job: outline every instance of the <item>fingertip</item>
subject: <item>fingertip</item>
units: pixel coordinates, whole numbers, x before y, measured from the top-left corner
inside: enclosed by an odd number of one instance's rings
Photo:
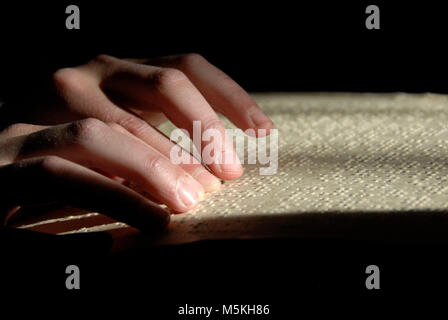
[[[243,172],[244,172],[243,167],[239,164],[219,164],[215,166],[215,172],[217,176],[224,180],[233,180],[237,179],[242,176]]]
[[[215,192],[220,190],[221,188],[221,181],[216,177],[204,168],[200,167],[198,167],[194,172],[192,175],[204,188],[205,192]]]
[[[245,133],[252,137],[261,137],[266,136],[270,134],[272,129],[275,129],[275,126],[272,120],[266,115],[263,112],[258,106],[254,106],[249,109],[248,113],[249,117],[247,122],[246,120],[246,126]]]
[[[255,105],[248,109],[248,114],[251,120],[254,125],[254,128],[266,128],[266,126],[271,126],[272,122],[268,116],[256,105]]]
[[[243,174],[242,170],[241,172],[235,172],[227,173],[223,175],[223,180],[235,180],[239,178],[243,175]]]
[[[256,137],[262,137],[270,135],[271,131],[271,130],[275,129],[275,127],[272,121],[270,121],[260,125],[259,125],[255,131],[256,135]]]
[[[256,138],[264,137],[270,135],[272,130],[275,130],[275,127],[273,123],[271,122],[272,123],[267,123],[264,125],[260,127],[256,128],[249,128],[245,130],[245,132],[248,136]]]

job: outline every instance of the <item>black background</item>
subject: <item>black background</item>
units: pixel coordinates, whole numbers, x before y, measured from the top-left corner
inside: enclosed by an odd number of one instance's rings
[[[38,86],[39,82],[31,82],[38,76],[45,77],[57,68],[85,62],[97,54],[105,53],[121,57],[148,57],[191,52],[200,53],[250,91],[374,91],[447,92],[447,87],[444,80],[446,71],[446,11],[444,6],[435,1],[418,2],[394,1],[375,2],[380,8],[381,30],[367,30],[365,25],[367,1],[291,1],[259,2],[230,0],[221,2],[127,1],[114,2],[98,1],[59,2],[51,5],[40,2],[17,2],[1,7],[1,21],[3,66],[2,78],[10,88],[15,84]],[[65,7],[76,2],[81,10],[81,30],[67,30],[65,26]]]
[[[227,73],[249,91],[291,91],[448,92],[446,79],[446,9],[436,2],[378,1],[293,1],[253,2],[233,1],[184,2],[124,1],[115,3],[102,1],[60,1],[56,3],[32,2],[2,3],[0,7],[1,95],[7,98],[31,97],[44,87],[52,72],[61,67],[80,64],[101,53],[122,57],[148,57],[191,52],[199,53]],[[1,230],[1,290],[19,296],[18,301],[63,301],[71,312],[80,308],[79,300],[95,305],[97,312],[133,314],[136,309],[146,318],[162,319],[175,317],[176,306],[188,303],[271,304],[275,319],[299,318],[306,309],[316,315],[352,312],[359,301],[353,298],[362,298],[364,310],[358,316],[371,315],[379,306],[378,301],[395,306],[398,313],[414,309],[415,303],[395,304],[400,297],[437,295],[445,297],[447,245],[423,242],[399,243],[325,239],[317,240],[307,239],[207,242],[176,247],[135,250],[111,257],[106,254],[111,240],[105,235],[58,238]],[[79,264],[82,271],[82,288],[78,293],[65,290],[65,265]],[[376,263],[382,271],[382,289],[374,292],[364,289],[365,267]],[[81,12],[81,30],[65,29],[65,7],[69,4],[78,4]],[[381,12],[381,30],[365,29],[365,8],[370,4],[379,5]]]

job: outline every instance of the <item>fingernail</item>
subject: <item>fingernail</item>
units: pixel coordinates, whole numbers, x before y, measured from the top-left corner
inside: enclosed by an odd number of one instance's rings
[[[185,178],[178,179],[177,188],[177,192],[179,199],[182,203],[185,208],[190,208],[194,206],[198,201],[201,195],[204,196],[203,193],[204,193],[202,189],[198,189],[198,183]]]
[[[233,180],[239,178],[243,173],[243,169],[241,165],[229,164],[221,164],[217,165],[219,173],[223,175],[223,179],[226,180]]]
[[[196,169],[192,176],[200,183],[201,183],[204,188],[207,192],[212,192],[220,190],[221,186],[221,181],[212,174],[205,169],[204,169],[200,167]]]
[[[253,106],[249,111],[249,115],[251,119],[257,128],[269,128],[273,127],[273,124],[271,120],[264,114],[262,110],[260,110],[257,106]]]
[[[225,175],[227,180],[232,180],[240,177],[243,173],[241,163],[237,154],[234,150],[232,138],[231,140],[227,135],[225,143],[225,148],[223,152],[223,162],[218,165],[220,172]]]

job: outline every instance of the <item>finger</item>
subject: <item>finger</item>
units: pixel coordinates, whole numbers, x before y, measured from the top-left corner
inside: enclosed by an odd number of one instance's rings
[[[28,134],[48,128],[48,126],[34,125],[30,124],[18,123],[17,123],[10,126],[3,130],[0,134],[0,138],[5,138],[5,139],[14,137]]]
[[[166,69],[149,66],[145,66],[116,59],[110,63],[116,65],[113,76],[109,76],[103,84],[104,89],[126,99],[132,105],[143,108],[158,108],[176,125],[187,130],[192,138],[194,133],[193,125],[196,120],[200,123],[199,132],[204,133],[208,130],[216,132],[215,139],[211,139],[202,143],[201,139],[194,139],[197,148],[204,154],[204,150],[213,150],[213,157],[207,163],[215,175],[223,179],[234,179],[240,177],[243,171],[232,142],[227,135],[223,124],[215,112],[202,95],[181,71],[174,69]]]
[[[210,192],[218,191],[221,187],[221,183],[219,179],[218,179],[206,169],[204,167],[202,164],[194,163],[198,161],[189,153],[187,163],[181,163],[180,165],[182,169],[183,169],[204,186],[205,191]],[[156,149],[164,155],[164,156],[169,157],[171,151],[174,146],[168,139],[161,139],[166,136],[163,136],[156,140],[160,142],[156,144]],[[133,135],[127,130],[123,127],[115,123],[107,123],[110,127],[126,135],[141,142],[144,142],[137,137]],[[161,133],[157,131],[158,134],[163,134]],[[149,139],[152,137],[145,137]]]
[[[3,130],[0,134],[0,166],[8,164],[13,162],[15,156],[18,152],[20,144],[17,144],[14,140],[15,137],[22,136],[29,134],[48,128],[48,126],[33,125],[29,124],[18,123],[10,126]]]
[[[160,112],[142,111],[144,110],[134,108],[131,106],[127,107],[134,113],[136,114],[142,119],[148,123],[152,126],[156,127],[165,122],[168,120],[164,114]]]
[[[132,190],[93,171],[64,159],[52,156],[24,160],[7,166],[0,167],[1,192],[11,205],[22,205],[44,203],[55,201],[62,201],[72,206],[87,210],[97,211],[123,222],[140,229],[152,232],[165,228],[169,221],[169,213]]]
[[[106,96],[103,91],[99,90],[99,86],[102,78],[107,73],[104,69],[108,66],[115,66],[115,63],[104,63],[103,69],[95,73],[89,68],[79,70],[75,69],[60,69],[55,77],[58,87],[65,99],[76,108],[77,112],[82,116],[87,117],[92,116],[108,123],[118,123],[132,134],[139,138],[168,158],[174,145],[165,135],[132,113],[119,107]],[[191,161],[190,164],[180,164],[180,166],[202,184],[207,191],[215,191],[220,189],[220,181],[211,174],[200,164],[196,164]],[[134,92],[132,88],[128,88],[130,93]],[[114,61],[119,59],[110,58]]]
[[[21,146],[15,160],[51,155],[55,155],[87,167],[99,168],[105,171],[134,182],[139,185],[154,197],[174,210],[179,212],[183,212],[192,209],[198,202],[204,193],[203,187],[193,178],[179,167],[173,164],[156,150],[147,145],[118,132],[99,120],[95,119],[87,119],[67,124],[57,126],[26,136],[15,138],[23,141],[17,141]]]
[[[263,112],[250,95],[225,73],[210,63],[199,54],[186,54],[147,60],[147,63],[158,66],[178,69],[185,73],[187,76],[211,105],[218,111],[224,115],[238,127],[244,130],[251,129],[255,129],[255,133],[260,136],[270,132],[274,127],[272,120],[267,116]],[[265,129],[260,131],[256,129]]]

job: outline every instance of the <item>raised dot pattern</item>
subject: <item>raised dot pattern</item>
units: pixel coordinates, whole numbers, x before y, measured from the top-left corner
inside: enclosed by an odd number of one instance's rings
[[[286,215],[293,215],[300,219],[300,214],[325,215],[327,211],[362,214],[363,212],[425,210],[445,210],[448,206],[448,98],[442,95],[428,94],[421,95],[399,94],[289,94],[255,94],[255,99],[274,122],[279,132],[279,155],[278,172],[270,176],[259,175],[259,165],[245,165],[245,174],[238,180],[225,182],[222,191],[208,196],[194,211],[173,217],[170,231],[161,242],[181,242],[202,239],[228,237],[251,237],[254,233],[273,232],[268,225],[282,220]],[[160,129],[169,134],[173,126],[165,123]]]

